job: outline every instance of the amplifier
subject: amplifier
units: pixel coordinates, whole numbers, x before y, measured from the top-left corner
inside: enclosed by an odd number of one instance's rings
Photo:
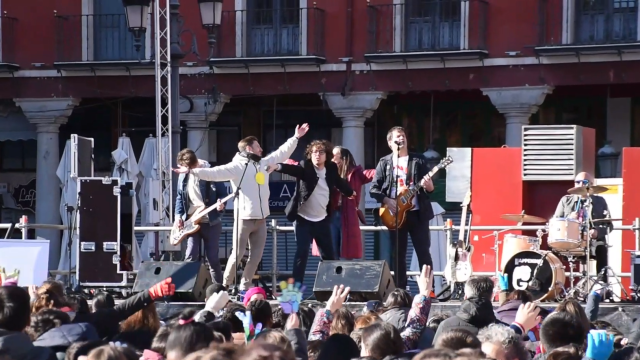
[[[135,221],[133,208],[135,199],[132,192],[133,186],[130,181],[120,186],[120,179],[108,177],[104,178],[80,177],[77,184],[79,205],[78,210],[78,248],[76,252],[77,260],[77,281],[81,286],[109,287],[132,286],[136,276],[133,271],[132,246],[134,239],[134,227]]]

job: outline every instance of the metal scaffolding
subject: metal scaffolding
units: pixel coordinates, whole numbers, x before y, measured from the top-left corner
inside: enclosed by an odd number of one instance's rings
[[[160,224],[169,224],[173,221],[171,217],[173,208],[171,159],[172,153],[172,143],[171,138],[172,134],[171,113],[172,106],[171,95],[171,49],[170,36],[171,32],[170,17],[170,0],[155,0],[154,7],[155,69],[156,107],[156,136],[158,156],[158,178],[161,182],[161,196],[159,196]]]

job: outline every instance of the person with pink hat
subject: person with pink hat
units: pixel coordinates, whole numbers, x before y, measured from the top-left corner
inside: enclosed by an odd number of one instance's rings
[[[260,287],[254,287],[246,291],[243,302],[245,306],[246,307],[251,301],[256,300],[265,300],[266,298],[266,294],[265,290]]]

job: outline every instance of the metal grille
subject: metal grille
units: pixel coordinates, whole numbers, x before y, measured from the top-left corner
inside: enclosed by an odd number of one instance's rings
[[[578,150],[582,148],[579,126],[574,125],[540,125],[536,126],[524,126],[522,130],[522,180],[573,180],[577,170],[582,165]]]

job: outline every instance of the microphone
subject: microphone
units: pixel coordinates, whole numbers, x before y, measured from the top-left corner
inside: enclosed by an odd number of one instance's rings
[[[397,140],[393,142],[399,147],[403,147],[404,146],[404,142],[402,142]]]

